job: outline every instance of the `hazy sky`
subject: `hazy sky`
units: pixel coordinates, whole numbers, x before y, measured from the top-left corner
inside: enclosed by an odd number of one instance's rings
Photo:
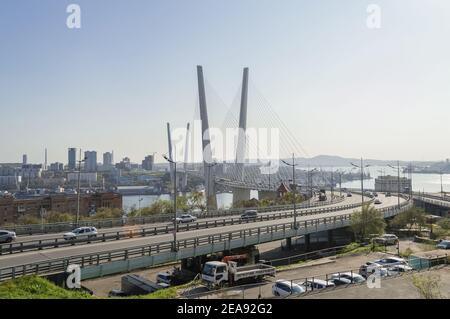
[[[163,0],[77,0],[67,1],[45,0],[0,0],[0,162],[19,162],[23,153],[27,153],[30,162],[43,162],[44,147],[48,148],[50,162],[67,161],[67,147],[75,147],[103,152],[114,150],[116,162],[127,155],[136,163],[152,152],[167,153],[166,121],[170,121],[175,128],[192,120],[197,106],[196,65],[202,63],[208,83],[227,105],[231,105],[240,85],[242,67],[249,66],[251,82],[262,94],[310,156],[325,154],[382,159],[437,160],[450,157],[448,149],[450,107],[450,0],[309,0],[270,0]],[[371,2],[381,6],[381,29],[368,29],[366,8]],[[81,6],[81,29],[68,29],[66,8],[72,2]],[[256,120],[258,112],[249,100],[249,117]],[[219,106],[210,105],[210,113]]]

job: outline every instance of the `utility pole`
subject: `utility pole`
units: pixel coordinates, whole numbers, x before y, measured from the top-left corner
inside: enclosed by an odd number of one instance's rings
[[[173,189],[174,193],[174,198],[173,196],[174,201],[173,206],[174,204],[174,216],[173,221],[174,225],[173,238],[173,245],[172,249],[175,253],[177,250],[177,237],[176,237],[178,226],[177,219],[176,221],[177,215],[177,202],[176,204],[177,196],[176,173],[176,169],[177,165],[176,161],[174,161],[170,159],[165,155],[163,155],[164,159],[169,162],[169,163],[174,165],[173,183],[174,185]]]
[[[370,166],[371,165],[363,165],[363,158],[361,158],[361,162],[360,166],[353,163],[349,163],[353,166],[357,168],[360,168],[361,172],[361,196],[362,206],[364,206],[364,188],[363,184],[364,172],[364,168],[366,168]]]
[[[79,223],[80,209],[80,196],[81,196],[80,192],[80,188],[81,170],[81,163],[85,161],[87,158],[85,157],[82,161],[81,158],[81,154],[82,150],[80,148],[80,153],[78,163],[78,176],[77,195],[77,209],[76,222],[76,226],[77,228]]]
[[[285,162],[287,161],[282,160],[283,163],[289,166],[292,166],[292,176],[293,190],[292,188],[293,196],[293,210],[294,216],[294,229],[298,230],[296,215],[297,215],[296,210],[296,194],[295,175],[295,166],[297,166],[297,164],[295,164],[295,156],[293,152],[292,157],[292,164]]]

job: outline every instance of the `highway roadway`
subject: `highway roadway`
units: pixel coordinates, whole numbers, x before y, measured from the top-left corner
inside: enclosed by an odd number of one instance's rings
[[[124,249],[142,245],[154,244],[171,241],[173,237],[172,233],[147,237],[132,238],[125,240],[110,241],[97,243],[93,243],[88,245],[80,245],[47,249],[39,251],[33,251],[16,254],[0,256],[0,268],[1,268],[53,259],[86,254],[101,252],[118,249]],[[177,239],[181,240],[199,236],[202,236],[241,230],[251,228],[262,227],[277,224],[293,222],[293,218],[284,218],[282,219],[233,225],[217,228],[211,228],[181,232],[177,234]],[[297,217],[298,222],[320,218],[338,216],[344,214],[349,214],[355,211],[355,209],[344,210],[314,215]],[[397,205],[397,196],[387,197],[380,194],[379,197],[383,204],[375,205],[378,208],[393,206]],[[354,203],[361,200],[361,196],[353,195],[346,203]],[[334,205],[343,205],[341,203]]]
[[[107,228],[98,229],[98,234],[108,233],[115,232],[132,231],[137,232],[145,228],[158,227],[162,227],[174,224],[171,222],[159,222],[157,223],[149,223],[138,225],[126,226],[122,226]],[[54,233],[35,235],[28,235],[18,236],[15,242],[17,243],[35,240],[45,240],[59,238],[63,238],[63,234],[67,232],[61,232],[59,233]],[[308,208],[298,209],[299,213],[306,211],[310,209],[318,209],[328,207],[333,207],[359,203],[361,202],[361,195],[354,195],[351,197],[347,197],[341,202],[331,204],[324,206],[320,206]],[[197,220],[203,222],[210,221],[212,222],[222,220],[225,218],[237,217],[241,215],[241,213],[237,213],[234,215],[222,216],[218,217],[204,218],[200,218]],[[292,208],[288,210],[279,211],[271,212],[260,212],[259,215],[262,216],[271,214],[276,213],[291,212]]]

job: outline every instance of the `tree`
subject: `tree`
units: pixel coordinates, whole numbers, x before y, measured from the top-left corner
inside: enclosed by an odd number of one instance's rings
[[[431,274],[429,275],[415,275],[411,278],[414,285],[418,290],[421,296],[426,299],[438,299],[445,298],[440,291],[440,275]]]
[[[205,206],[204,203],[204,197],[202,192],[192,192],[189,196],[188,198],[188,202],[191,209],[202,209],[203,206]]]
[[[364,205],[361,210],[353,213],[351,217],[351,227],[356,236],[363,240],[368,237],[369,234],[383,234],[386,224],[384,220],[383,215],[379,212],[373,207],[368,205]]]
[[[408,231],[412,231],[413,226],[417,226],[421,227],[425,225],[426,223],[426,219],[424,210],[420,208],[414,207],[413,207],[395,216],[391,223],[391,225],[399,228],[406,227],[408,226]]]
[[[74,216],[68,213],[64,213],[53,211],[49,211],[46,216],[45,219],[47,223],[69,222],[73,221],[74,217]]]
[[[17,224],[21,225],[36,224],[40,224],[41,222],[42,221],[38,218],[34,216],[28,215],[21,215],[17,220]]]
[[[439,227],[443,228],[441,229],[449,230],[450,228],[450,218],[445,218],[441,220],[437,223]]]

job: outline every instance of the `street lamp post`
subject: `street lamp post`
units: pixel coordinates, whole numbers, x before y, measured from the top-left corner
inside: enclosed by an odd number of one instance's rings
[[[308,166],[307,176],[308,184],[310,191],[310,196],[308,200],[309,201],[309,205],[310,207],[310,203],[313,196],[313,186],[312,173],[318,170],[315,168],[311,170],[310,170]]]
[[[170,159],[165,155],[163,155],[164,159],[170,163],[174,165],[174,178],[173,182],[174,186],[173,185],[174,197],[174,204],[173,202],[174,208],[174,216],[173,221],[174,225],[173,238],[173,245],[172,249],[175,253],[177,250],[177,237],[176,237],[178,225],[176,218],[177,218],[177,202],[176,204],[177,196],[176,173],[177,162]]]
[[[361,157],[361,162],[360,166],[353,163],[349,163],[353,166],[357,168],[360,168],[361,172],[361,194],[362,206],[364,206],[364,188],[363,184],[364,172],[364,168],[366,168],[370,166],[371,165],[363,165],[363,160]]]
[[[398,200],[398,207],[400,210],[400,194],[401,190],[400,185],[400,166],[399,161],[397,161],[397,184],[398,182],[397,188],[398,192],[397,196]],[[396,169],[394,166],[390,165],[387,165],[390,167],[394,169]]]
[[[443,184],[442,180],[443,172],[441,168],[440,173],[440,181],[441,191],[441,195],[442,199],[444,197],[443,188]]]
[[[216,165],[218,164],[215,161],[214,163],[208,164],[207,163],[208,171],[208,183],[210,182],[210,178],[211,168],[215,166]],[[211,196],[210,194],[206,194],[206,205],[207,213],[209,213],[209,209],[208,200],[209,196]],[[213,194],[214,196],[216,195],[214,194]]]
[[[77,207],[76,222],[76,226],[77,228],[79,223],[80,209],[80,188],[81,170],[81,163],[86,161],[87,158],[85,157],[82,161],[81,158],[81,148],[80,150],[80,160],[78,160],[78,174],[77,193]]]
[[[283,163],[287,165],[292,167],[292,171],[293,177],[292,175],[293,189],[293,201],[294,219],[294,229],[296,230],[298,229],[297,225],[296,212],[296,194],[295,175],[295,166],[297,166],[297,164],[295,164],[295,156],[293,152],[292,157],[292,164],[285,162],[287,161],[282,160]]]

